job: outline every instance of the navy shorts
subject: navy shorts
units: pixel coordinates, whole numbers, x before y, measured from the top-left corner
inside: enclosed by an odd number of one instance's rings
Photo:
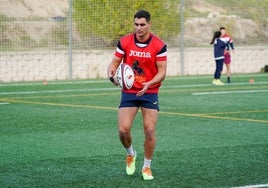
[[[119,108],[128,107],[140,107],[159,110],[158,98],[158,94],[154,93],[150,93],[150,94],[145,93],[144,95],[140,96],[136,96],[136,94],[132,93],[128,93],[122,92],[121,97],[121,101],[119,107]]]

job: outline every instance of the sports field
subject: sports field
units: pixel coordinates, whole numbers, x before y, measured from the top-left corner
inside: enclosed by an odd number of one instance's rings
[[[142,181],[141,170],[143,162],[143,132],[140,112],[135,120],[133,128],[133,144],[138,153],[137,160],[137,172],[132,176],[127,176],[125,172],[125,151],[119,141],[117,133],[117,108],[120,98],[120,90],[105,79],[58,82],[38,83],[0,83],[0,188],[15,187],[130,187],[136,188],[147,187],[194,187],[198,188],[217,187],[268,187],[268,73],[264,74],[236,75],[232,77],[233,83],[225,86],[215,86],[211,84],[212,76],[186,77],[168,77],[164,82],[160,92],[160,111],[157,129],[157,145],[152,163],[152,169],[155,179],[151,181]],[[250,78],[254,79],[255,83],[249,83]]]

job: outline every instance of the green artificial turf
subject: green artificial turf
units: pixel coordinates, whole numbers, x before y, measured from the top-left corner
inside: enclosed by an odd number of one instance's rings
[[[254,75],[236,75],[232,78],[233,84],[222,86],[213,86],[209,76],[189,77],[170,77],[165,80],[159,94],[160,102],[159,120],[157,126],[157,144],[152,164],[152,169],[155,180],[146,182],[142,180],[141,169],[143,162],[143,145],[144,137],[141,123],[143,117],[138,113],[132,129],[134,149],[138,151],[137,162],[137,172],[132,176],[127,176],[125,172],[125,158],[126,152],[119,141],[117,131],[117,108],[120,98],[120,90],[105,80],[81,80],[61,82],[49,82],[47,86],[41,83],[6,83],[0,84],[0,187],[134,187],[222,187],[229,187],[268,184],[268,83],[267,74],[258,74]],[[255,84],[250,84],[247,80],[253,76],[255,80]]]

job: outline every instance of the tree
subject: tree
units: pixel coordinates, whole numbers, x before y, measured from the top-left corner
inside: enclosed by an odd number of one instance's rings
[[[96,37],[104,41],[108,45],[114,44],[115,40],[116,42],[122,36],[133,31],[133,16],[137,10],[142,9],[148,10],[151,14],[153,24],[152,27],[152,32],[164,39],[170,39],[173,37],[178,35],[179,31],[179,13],[178,2],[174,2],[169,0],[146,0],[140,0],[136,1],[132,0],[121,1],[115,0],[75,0],[73,4],[74,10],[74,20],[81,37],[86,40],[89,37]]]

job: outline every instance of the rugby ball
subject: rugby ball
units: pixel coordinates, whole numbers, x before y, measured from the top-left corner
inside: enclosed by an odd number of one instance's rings
[[[135,77],[133,69],[128,65],[124,63],[121,63],[117,69],[116,72],[116,80],[118,84],[119,84],[122,89],[131,89],[134,83],[134,79]]]

